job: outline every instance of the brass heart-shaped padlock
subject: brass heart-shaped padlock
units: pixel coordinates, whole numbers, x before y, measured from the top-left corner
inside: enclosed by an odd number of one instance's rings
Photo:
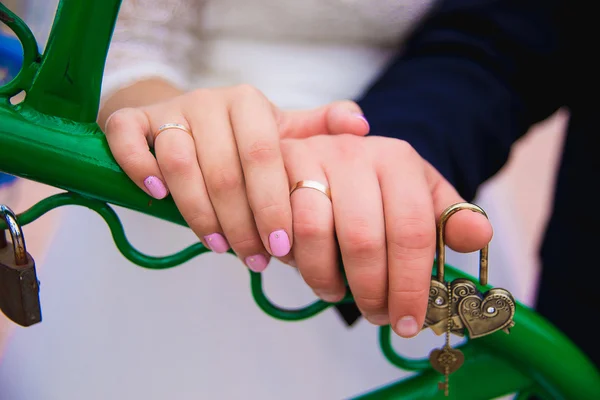
[[[458,313],[469,333],[470,338],[474,339],[480,337],[485,336],[500,330],[505,330],[508,334],[508,329],[514,325],[513,320],[515,312],[515,300],[509,291],[499,288],[494,288],[482,295],[474,294],[464,297],[460,302],[458,308]]]

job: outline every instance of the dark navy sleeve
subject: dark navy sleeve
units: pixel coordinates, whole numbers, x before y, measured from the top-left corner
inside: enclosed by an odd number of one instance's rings
[[[406,140],[444,175],[466,199],[472,199],[479,185],[498,171],[506,162],[511,146],[533,124],[551,115],[561,104],[563,91],[556,82],[561,70],[561,29],[559,22],[561,1],[557,0],[442,0],[418,30],[412,34],[401,53],[358,101],[371,125],[371,134]]]

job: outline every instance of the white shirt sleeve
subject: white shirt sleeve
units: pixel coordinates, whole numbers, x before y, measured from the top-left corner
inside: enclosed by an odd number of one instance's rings
[[[195,26],[199,20],[199,11],[202,0],[123,0],[109,49],[102,86],[102,101],[115,92],[140,80],[151,78],[161,78],[182,89],[189,88],[190,53],[193,49],[197,39]]]

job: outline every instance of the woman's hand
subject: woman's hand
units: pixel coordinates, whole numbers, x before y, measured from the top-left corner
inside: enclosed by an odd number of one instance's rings
[[[289,253],[292,243],[292,215],[289,194],[289,185],[280,149],[280,138],[305,138],[313,135],[348,133],[358,135],[367,135],[369,128],[357,104],[348,101],[338,102],[316,109],[304,111],[282,111],[275,106],[258,90],[250,86],[241,86],[198,90],[147,106],[119,109],[107,118],[105,131],[110,148],[116,160],[131,179],[143,190],[157,199],[162,199],[170,192],[184,219],[207,247],[218,253],[226,252],[230,246],[250,269],[261,272],[267,265],[270,255],[281,257]],[[184,129],[168,129],[156,134],[163,124],[180,124]]]
[[[346,292],[338,262],[340,251],[348,283],[357,305],[367,320],[378,325],[391,324],[396,333],[404,337],[412,337],[420,331],[425,317],[436,245],[436,219],[450,205],[464,201],[450,184],[405,141],[374,136],[366,137],[339,135],[335,136],[316,136],[300,140],[282,140],[281,147],[291,185],[303,180],[316,181],[330,187],[331,199],[317,190],[297,189],[291,194],[294,240],[293,253],[282,260],[297,266],[307,284],[325,301],[334,302],[341,300]],[[456,251],[474,251],[481,248],[491,240],[492,229],[488,219],[477,213],[463,211],[450,218],[446,228],[447,244]]]

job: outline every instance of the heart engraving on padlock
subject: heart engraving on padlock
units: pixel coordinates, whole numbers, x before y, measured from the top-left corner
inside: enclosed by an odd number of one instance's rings
[[[448,293],[445,285],[434,279],[432,279],[431,283],[428,307],[425,322],[423,329],[430,327],[436,335],[440,335],[444,333],[447,328],[447,321],[448,315],[446,306],[448,301]],[[458,314],[458,306],[462,299],[470,295],[479,294],[476,286],[472,281],[462,278],[458,278],[451,282],[452,300],[452,317],[451,332],[458,336],[464,336],[464,325]]]
[[[461,337],[465,335],[465,327],[458,310],[459,305],[463,298],[473,295],[477,295],[480,294],[475,284],[470,280],[462,278],[458,278],[451,282],[452,300],[452,315],[453,315],[451,327],[451,333]]]
[[[515,312],[515,302],[511,293],[504,289],[498,288],[494,288],[482,295],[475,294],[464,297],[460,302],[458,309],[458,313],[469,333],[470,338],[472,339],[488,335],[497,331],[509,328],[513,325],[513,319]]]

